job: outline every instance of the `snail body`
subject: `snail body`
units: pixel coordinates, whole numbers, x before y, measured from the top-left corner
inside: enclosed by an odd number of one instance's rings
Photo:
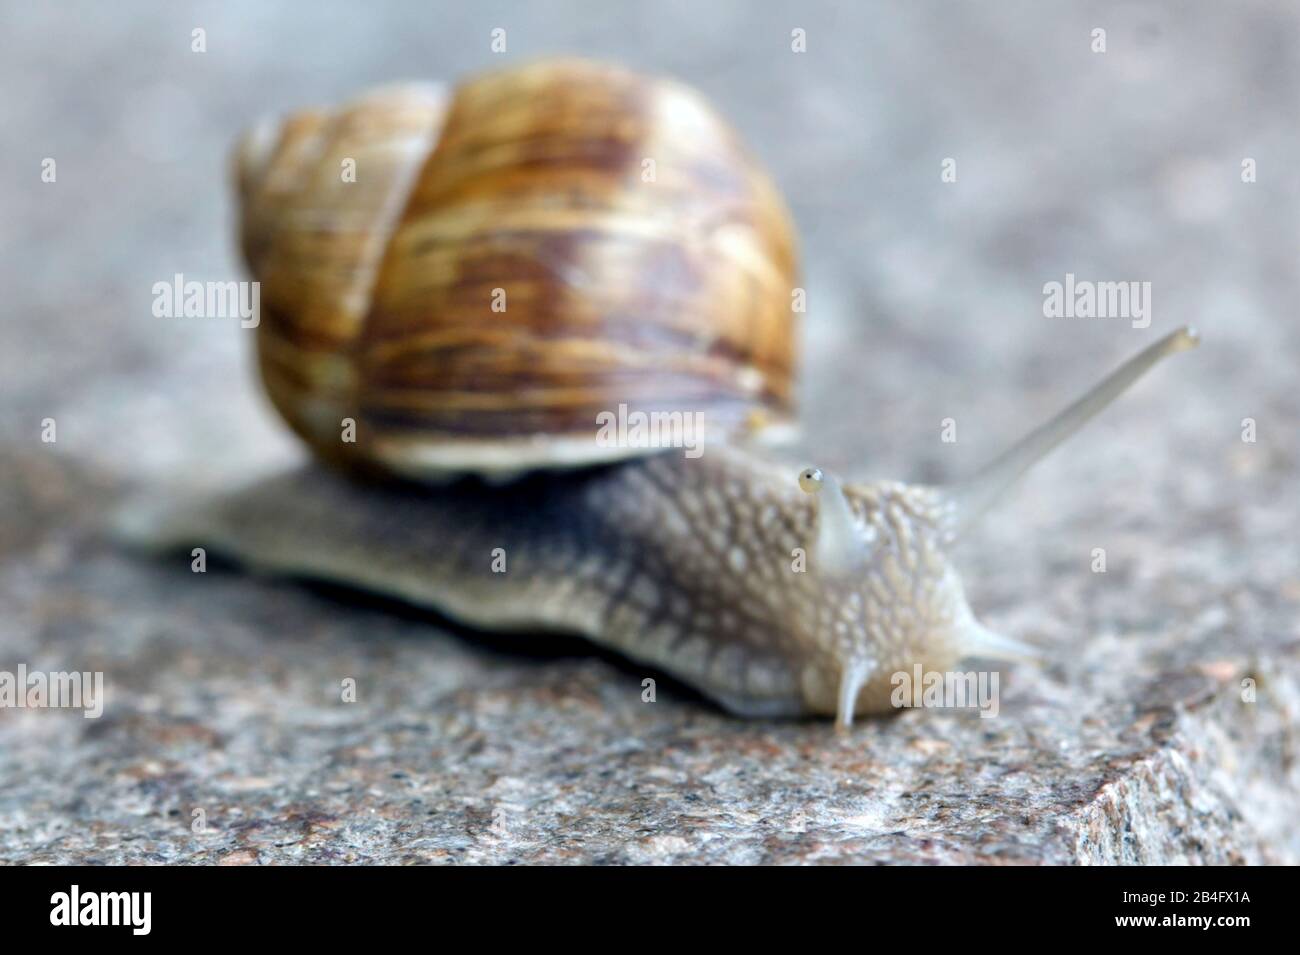
[[[258,360],[271,401],[322,460],[234,493],[134,520],[136,535],[162,545],[205,546],[267,571],[332,580],[426,606],[481,630],[576,633],[677,677],[741,716],[832,714],[846,727],[855,715],[892,710],[893,673],[950,669],[966,655],[1023,657],[1033,650],[983,628],[972,614],[948,552],[961,534],[1029,465],[1115,398],[1158,358],[1196,343],[1185,328],[1152,345],[966,483],[949,489],[882,481],[853,486],[815,468],[797,469],[762,445],[792,424],[795,259],[792,228],[775,189],[722,121],[686,88],[587,63],[559,60],[474,80],[452,93],[406,87],[253,131],[237,151],[243,247],[263,291]],[[598,442],[599,417],[620,406],[648,414],[701,414],[708,426],[701,454]],[[356,182],[336,182],[338,167],[356,158]]]
[[[846,495],[856,526],[878,543],[870,566],[847,578],[817,574],[815,544],[802,571],[795,569],[816,528],[815,502],[792,481],[793,470],[736,446],[720,446],[694,461],[674,451],[600,468],[537,473],[502,487],[473,480],[433,489],[310,465],[231,494],[189,506],[173,516],[166,535],[179,546],[201,545],[264,571],[334,581],[435,609],[453,620],[481,630],[580,634],[695,687],[736,714],[774,716],[836,712],[843,661],[875,661],[875,675],[856,702],[857,713],[889,709],[888,675],[919,662],[943,670],[974,646],[963,637],[972,624],[955,571],[944,556],[945,514],[934,492],[892,483],[851,489]]]

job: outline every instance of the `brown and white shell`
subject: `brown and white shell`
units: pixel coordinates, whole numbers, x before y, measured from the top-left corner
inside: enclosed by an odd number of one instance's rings
[[[596,437],[601,412],[690,412],[702,415],[710,441],[778,433],[792,418],[797,268],[793,226],[777,191],[732,130],[693,90],[673,82],[583,61],[561,59],[485,75],[451,90],[415,85],[382,89],[335,110],[305,111],[249,131],[236,152],[243,252],[261,293],[258,360],[272,402],[295,430],[326,459],[368,463],[418,478],[465,472],[509,474],[534,468],[583,465],[641,453],[637,447],[605,447]],[[353,419],[355,442],[343,440],[345,419]]]

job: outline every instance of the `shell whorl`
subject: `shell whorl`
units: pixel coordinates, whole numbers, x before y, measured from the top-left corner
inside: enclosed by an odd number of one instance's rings
[[[796,264],[792,227],[779,195],[731,130],[694,91],[676,83],[582,61],[562,60],[481,76],[447,92],[419,85],[380,91],[335,111],[309,111],[252,131],[237,150],[244,256],[263,289],[258,359],[271,399],[292,426],[327,458],[358,453],[404,473],[513,470],[605,460],[628,452],[596,446],[596,415],[614,409],[703,413],[713,438],[744,434],[763,424],[788,422],[792,409]],[[339,442],[340,420],[357,421],[356,445]],[[345,161],[354,161],[355,182],[339,175]]]

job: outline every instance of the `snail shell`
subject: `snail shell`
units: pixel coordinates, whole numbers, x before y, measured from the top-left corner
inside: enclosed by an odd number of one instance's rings
[[[335,111],[305,111],[247,134],[236,153],[243,253],[262,290],[257,360],[271,401],[292,427],[322,456],[423,478],[465,472],[506,475],[536,468],[586,465],[642,453],[642,449],[600,445],[596,417],[608,411],[701,412],[709,441],[780,435],[792,417],[795,317],[790,302],[797,269],[792,223],[776,189],[723,120],[691,88],[612,67],[565,59],[484,75],[447,92],[428,85],[379,90]],[[339,440],[346,418],[355,421],[355,442]]]

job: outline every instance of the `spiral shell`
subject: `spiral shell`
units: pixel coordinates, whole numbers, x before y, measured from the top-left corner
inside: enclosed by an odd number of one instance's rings
[[[506,474],[544,467],[585,465],[645,452],[598,441],[597,416],[604,412],[683,412],[701,415],[710,441],[773,433],[791,420],[797,267],[792,224],[777,191],[728,126],[690,88],[607,66],[563,59],[485,75],[452,90],[416,85],[381,89],[334,111],[304,111],[247,133],[236,152],[242,252],[262,292],[257,358],[269,397],[287,421],[317,452],[332,460],[361,461],[420,478],[467,472]]]

